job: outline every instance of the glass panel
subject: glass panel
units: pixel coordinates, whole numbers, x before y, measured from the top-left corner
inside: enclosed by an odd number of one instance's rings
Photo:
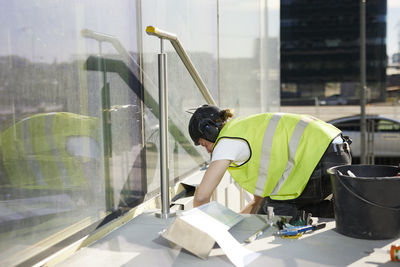
[[[5,266],[15,265],[50,245],[59,236],[71,235],[84,228],[98,224],[106,215],[122,206],[138,204],[143,199],[146,188],[142,167],[142,135],[141,102],[142,96],[138,68],[133,62],[139,57],[136,23],[136,2],[127,0],[113,1],[22,1],[3,1],[0,5],[1,35],[0,44],[0,209],[0,265]],[[121,54],[119,43],[129,52]],[[43,240],[47,240],[40,245],[36,245]],[[22,256],[18,253],[24,249]]]
[[[217,60],[217,11],[216,2],[200,0],[192,1],[165,0],[161,1],[146,1],[142,1],[142,18],[144,27],[151,25],[155,27],[177,35],[180,42],[191,59],[200,76],[216,101],[218,99]],[[194,147],[187,130],[191,114],[187,112],[206,102],[169,41],[164,41],[163,44],[167,59],[168,102],[169,118],[170,179],[184,175],[203,162],[209,157],[205,151],[198,147]],[[160,41],[158,37],[146,35],[143,39],[144,82],[145,90],[148,96],[145,100],[145,126],[147,165],[148,189],[150,193],[160,187],[159,163],[158,154],[160,150],[159,145],[158,115],[158,55],[160,51]]]
[[[378,120],[375,122],[377,126],[376,125],[376,130],[379,132],[392,132],[397,133],[400,129],[400,124],[396,123],[392,121],[386,120]]]
[[[220,52],[220,92],[221,106],[235,109],[235,115],[247,115],[253,113],[278,110],[279,104],[279,86],[280,81],[279,68],[279,59],[277,56],[279,49],[279,1],[262,1],[258,0],[244,1],[237,0],[233,1],[219,0]]]
[[[144,33],[145,26],[151,25],[176,34],[213,97],[223,107],[238,108],[237,115],[262,111],[270,111],[279,107],[279,63],[277,55],[279,44],[279,1],[152,0],[140,1],[121,0],[117,1],[80,1],[52,0],[34,1],[19,0],[0,3],[1,36],[0,45],[0,208],[0,265],[9,266],[24,262],[66,237],[83,235],[115,217],[122,211],[135,206],[159,192],[159,174],[158,69],[157,56],[160,51],[160,39]],[[167,67],[169,122],[170,179],[175,181],[196,169],[210,157],[203,148],[194,147],[186,128],[193,109],[206,102],[169,41],[163,41],[168,61]]]
[[[336,127],[343,131],[360,131],[360,120],[349,120],[347,121],[335,123],[334,124]]]

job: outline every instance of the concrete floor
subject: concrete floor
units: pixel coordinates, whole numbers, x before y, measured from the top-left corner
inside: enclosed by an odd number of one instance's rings
[[[398,266],[396,262],[391,262],[389,254],[374,252],[374,248],[389,249],[391,244],[400,243],[400,239],[394,240],[366,240],[351,238],[340,234],[335,231],[335,222],[331,220],[327,221],[327,226],[323,229],[310,233],[305,234],[298,239],[284,239],[274,235],[276,228],[270,228],[257,240],[249,244],[242,242],[264,224],[256,215],[247,215],[244,220],[230,230],[231,234],[248,249],[260,253],[259,257],[246,266],[362,266]],[[205,266],[210,267],[234,266],[220,248],[213,248],[207,260],[201,259],[162,238],[159,233],[173,222],[176,218],[160,219],[154,216],[154,213],[145,213],[135,218],[88,247],[82,249],[57,266],[69,267],[74,266],[96,267],[103,266],[144,266],[148,267],[155,266]]]

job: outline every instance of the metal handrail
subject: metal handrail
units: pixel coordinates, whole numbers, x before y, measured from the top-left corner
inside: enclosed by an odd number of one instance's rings
[[[196,69],[178,39],[176,35],[156,28],[152,26],[148,26],[146,29],[147,34],[155,36],[160,38],[160,54],[158,54],[159,90],[160,123],[160,144],[161,148],[160,161],[161,187],[161,213],[155,215],[164,219],[175,215],[170,213],[169,184],[169,166],[168,140],[167,136],[168,130],[168,126],[167,81],[166,68],[167,70],[167,56],[164,52],[163,39],[169,40],[189,72],[206,101],[212,105],[217,105],[206,86],[200,77]]]
[[[183,47],[176,35],[151,26],[147,26],[146,31],[148,35],[152,35],[160,38],[169,40],[182,61],[205,99],[207,103],[212,105],[216,105],[216,103],[203,81],[197,71]]]

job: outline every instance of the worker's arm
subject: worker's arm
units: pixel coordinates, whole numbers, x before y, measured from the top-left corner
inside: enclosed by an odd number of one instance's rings
[[[201,182],[197,187],[195,191],[194,196],[193,206],[196,207],[204,204],[210,202],[210,197],[211,199],[212,194],[220,182],[223,176],[231,162],[230,160],[217,160],[212,162],[211,162]]]
[[[240,213],[246,213],[255,214],[257,212],[260,205],[263,199],[262,197],[253,195],[255,196],[254,197],[252,201],[248,203],[248,204],[245,208],[240,211]]]

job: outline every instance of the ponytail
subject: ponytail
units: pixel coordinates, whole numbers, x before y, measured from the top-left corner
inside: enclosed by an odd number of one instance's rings
[[[216,121],[221,122],[222,122],[223,125],[230,119],[234,116],[234,112],[233,109],[228,109],[230,108],[221,110],[219,119]]]

